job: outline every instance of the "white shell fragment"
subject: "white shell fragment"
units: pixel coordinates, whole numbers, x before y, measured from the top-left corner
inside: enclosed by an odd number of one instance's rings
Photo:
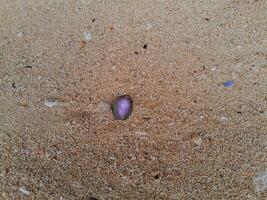
[[[51,99],[46,99],[44,103],[47,107],[53,107],[58,105],[58,101],[57,103],[56,99],[50,98]]]
[[[19,191],[26,195],[29,195],[31,193],[25,188],[27,187],[23,186],[19,188]]]
[[[91,41],[92,39],[92,34],[89,32],[87,31],[83,33],[85,41],[86,40],[87,41]]]

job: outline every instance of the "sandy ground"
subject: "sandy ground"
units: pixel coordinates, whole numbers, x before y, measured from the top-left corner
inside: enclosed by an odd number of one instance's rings
[[[145,0],[90,1],[82,0],[26,0],[0,0],[0,182],[0,199],[53,199],[57,200],[80,199],[84,200],[125,199],[197,199],[226,199],[254,200],[267,198],[267,103],[267,1],[263,0],[204,1],[190,0],[165,1]],[[118,94],[129,94],[134,102],[134,111],[128,120],[124,121],[115,120],[110,109],[109,105]],[[227,80],[232,84],[224,85]]]

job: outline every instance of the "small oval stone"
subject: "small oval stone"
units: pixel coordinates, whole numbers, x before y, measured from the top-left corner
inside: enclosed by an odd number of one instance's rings
[[[120,120],[126,120],[131,114],[133,110],[133,102],[129,95],[123,95],[122,96],[118,96],[113,104],[112,108],[113,114],[115,118],[115,119]]]

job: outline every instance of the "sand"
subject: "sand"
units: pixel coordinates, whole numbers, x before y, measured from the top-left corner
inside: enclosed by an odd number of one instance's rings
[[[186,199],[207,200],[211,199],[242,200],[267,199],[267,103],[267,36],[267,2],[263,0],[212,1],[208,0],[201,1],[189,0],[168,1],[152,0],[141,1],[119,0],[115,1],[57,0],[45,1],[39,0],[17,1],[1,0],[0,5],[0,179],[0,199],[54,199],[60,200],[79,199],[83,200],[126,199]],[[110,109],[110,105],[117,95],[128,94],[134,101],[134,110],[128,120],[122,121],[115,120]]]

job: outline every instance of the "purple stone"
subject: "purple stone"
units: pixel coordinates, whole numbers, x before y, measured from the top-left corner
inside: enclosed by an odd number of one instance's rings
[[[114,116],[117,120],[125,120],[129,117],[132,112],[133,108],[133,102],[130,97],[131,96],[125,95],[121,96],[118,96],[115,101],[112,107],[112,109]]]

